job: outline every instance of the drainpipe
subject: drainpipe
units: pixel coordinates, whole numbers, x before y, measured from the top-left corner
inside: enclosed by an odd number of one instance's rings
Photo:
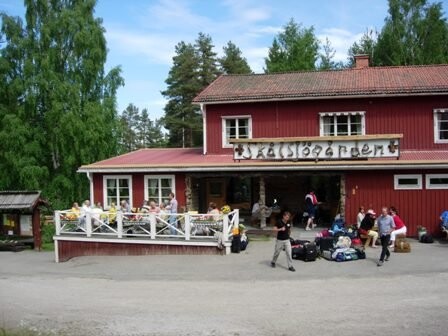
[[[203,155],[206,155],[207,153],[207,137],[206,118],[206,107],[205,105],[201,103],[200,106],[201,111],[202,115],[203,123]]]
[[[94,193],[93,182],[93,178],[90,172],[86,172],[87,178],[89,179],[90,189],[90,202],[92,206],[94,203]]]

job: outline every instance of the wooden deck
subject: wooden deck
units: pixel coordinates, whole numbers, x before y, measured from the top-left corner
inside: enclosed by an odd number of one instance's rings
[[[128,214],[116,213],[117,222],[113,224],[101,219],[95,218],[88,214],[83,218],[67,220],[68,211],[55,211],[56,234],[54,238],[55,246],[55,262],[63,262],[77,256],[111,255],[145,255],[186,254],[199,255],[208,254],[221,255],[230,253],[231,237],[232,228],[239,225],[238,209],[229,214],[225,214],[217,221],[202,220],[207,215],[189,214],[176,214],[177,225],[173,226],[170,220],[156,215],[149,216],[147,221],[134,221],[131,231],[126,218],[130,216],[138,216],[142,214]],[[103,217],[107,218],[108,213],[104,213]]]

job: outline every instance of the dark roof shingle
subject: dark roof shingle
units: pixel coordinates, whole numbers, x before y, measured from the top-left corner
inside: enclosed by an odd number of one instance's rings
[[[383,67],[371,67],[359,69],[350,69],[327,71],[315,71],[269,74],[235,75],[223,75],[219,77],[199,94],[193,101],[197,103],[210,103],[278,99],[304,99],[324,97],[353,96],[372,96],[433,93],[448,93],[448,64],[441,65]]]

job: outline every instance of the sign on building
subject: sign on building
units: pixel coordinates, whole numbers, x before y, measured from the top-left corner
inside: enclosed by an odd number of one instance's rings
[[[347,160],[377,158],[399,158],[400,146],[399,141],[402,135],[379,135],[349,136],[294,138],[250,139],[233,140],[234,160],[290,160],[294,161],[301,160]]]

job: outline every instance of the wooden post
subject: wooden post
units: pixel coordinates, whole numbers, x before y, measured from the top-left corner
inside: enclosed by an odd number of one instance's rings
[[[186,211],[191,211],[192,209],[192,180],[191,176],[187,175],[185,178],[185,188],[186,206]]]
[[[222,243],[225,244],[226,248],[226,254],[230,254],[230,248],[227,243],[228,243],[229,239],[228,230],[229,225],[229,221],[228,214],[224,214],[223,216],[223,220],[222,239]]]
[[[186,212],[184,219],[185,217],[185,240],[190,240],[191,226],[191,215],[187,213]]]
[[[117,219],[117,234],[118,238],[122,238],[123,234],[123,215],[121,211],[119,212],[117,212],[116,221]]]
[[[345,219],[345,211],[346,193],[346,178],[345,174],[342,174],[340,180],[340,197],[339,212]]]
[[[153,241],[156,237],[156,220],[157,222],[156,215],[153,213],[151,213],[150,216],[150,236]]]
[[[91,237],[92,235],[92,226],[91,215],[89,211],[87,211],[85,215],[85,217],[86,233],[87,237]]]
[[[60,213],[60,211],[55,211],[54,219],[55,227],[55,232],[56,236],[59,236],[61,233]]]
[[[36,207],[33,212],[32,217],[32,226],[34,245],[34,249],[40,251],[42,246],[41,232],[40,213],[39,209],[40,208]]]
[[[260,193],[259,197],[262,202],[262,203],[265,207],[266,203],[265,184],[265,181],[263,177],[260,177],[259,183],[260,185]],[[265,213],[263,209],[261,209],[260,228],[262,229],[266,227],[266,218]]]

